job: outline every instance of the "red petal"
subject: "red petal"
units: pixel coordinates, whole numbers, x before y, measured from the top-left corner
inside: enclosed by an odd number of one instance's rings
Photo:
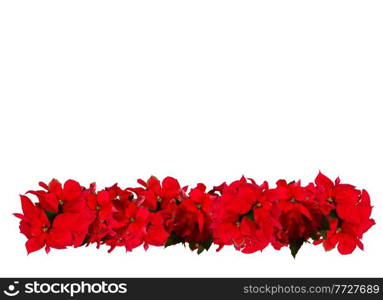
[[[88,207],[94,210],[96,209],[97,203],[97,195],[93,194],[89,194],[87,197],[87,201]]]
[[[143,246],[145,251],[147,251],[148,247],[149,247],[148,243],[145,242]]]
[[[144,205],[149,208],[155,210],[157,207],[157,197],[153,191],[151,190],[149,190],[145,192]]]
[[[174,178],[170,177],[167,177],[163,180],[162,185],[163,195],[161,195],[167,199],[177,198],[176,197],[178,196],[180,188],[179,182]]]
[[[150,214],[150,212],[145,208],[139,208],[136,214],[135,220],[138,222],[146,222],[146,221],[148,218]]]
[[[160,181],[154,176],[152,176],[148,179],[147,184],[147,188],[152,190],[157,194],[159,195],[161,192],[161,188]]]
[[[299,211],[304,215],[310,220],[312,220],[313,219],[311,214],[307,208],[303,205],[299,205]]]
[[[103,190],[105,191],[100,191],[97,195],[97,201],[101,206],[111,202],[108,191],[107,191]]]
[[[29,254],[35,251],[39,250],[44,247],[45,243],[44,241],[37,238],[32,238],[28,240],[25,245],[28,253]]]
[[[315,181],[316,185],[321,186],[322,186],[329,189],[334,187],[334,183],[326,176],[319,172],[319,173],[315,179]]]
[[[336,206],[336,212],[339,217],[340,218],[348,222],[359,224],[360,220],[359,212],[358,207],[353,204],[341,203]]]
[[[62,192],[62,187],[60,182],[56,179],[52,179],[50,183],[49,184],[49,191],[50,191],[56,194],[56,196],[60,197]]]
[[[61,249],[65,248],[69,246],[73,245],[73,240],[71,232],[67,230],[59,230],[52,228],[54,229],[51,229],[49,234],[47,238],[47,246],[54,248]]]
[[[351,235],[345,234],[341,234],[341,236],[339,239],[338,249],[339,253],[344,255],[352,253],[356,247],[356,238],[352,237]]]
[[[338,234],[335,234],[330,236],[325,239],[324,238],[323,245],[325,250],[328,251],[334,248],[338,242],[339,238]]]
[[[19,213],[14,213],[13,215],[18,218],[23,219],[24,217],[25,216]]]
[[[364,246],[363,243],[359,240],[357,240],[357,246],[362,250],[364,250]]]
[[[49,193],[47,194],[46,194],[41,197],[40,198],[39,203],[41,204],[41,208],[42,208],[45,210],[53,212],[58,212],[58,208],[59,202],[55,194],[53,193]]]
[[[73,180],[67,180],[64,185],[63,194],[63,200],[73,201],[77,199],[81,196],[82,188],[78,182]]]
[[[35,215],[36,211],[36,207],[35,206],[32,202],[28,197],[24,195],[20,195],[21,203],[23,212],[25,216],[31,216]]]
[[[40,183],[39,181],[39,186],[40,186],[45,189],[48,190],[49,188],[47,184],[41,181]]]
[[[204,217],[202,213],[198,213],[198,220],[199,232],[201,232],[202,234],[204,227]]]
[[[84,241],[85,237],[87,233],[85,232],[75,232],[77,233],[73,233],[73,243],[74,247],[80,247]]]
[[[76,230],[77,224],[78,218],[79,220],[79,216],[78,214],[70,213],[64,213],[56,216],[53,222],[53,226],[52,227],[56,229],[69,230]]]
[[[147,185],[145,181],[141,179],[138,179],[137,182],[142,185],[142,186],[147,187]]]

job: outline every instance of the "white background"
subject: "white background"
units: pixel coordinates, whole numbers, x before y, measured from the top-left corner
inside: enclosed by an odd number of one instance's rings
[[[382,246],[383,152],[382,132],[383,68],[383,5],[381,1],[211,1],[207,0],[179,1],[0,1],[0,125],[1,135],[0,158],[0,276],[372,276],[383,276]],[[333,178],[339,175],[343,180],[369,190],[374,206],[373,216],[377,223],[364,237],[365,251],[356,250],[352,255],[342,256],[335,250],[327,253],[319,246],[304,245],[294,261],[287,248],[279,252],[269,248],[262,253],[246,255],[229,248],[199,256],[178,246],[166,249],[152,247],[146,252],[141,248],[127,254],[121,249],[108,255],[106,247],[99,251],[93,247],[63,251],[53,250],[48,256],[42,251],[27,256],[24,246],[25,237],[18,233],[18,220],[10,214],[21,211],[18,194],[36,187],[39,180],[74,178],[84,185],[94,181],[103,186],[118,182],[123,186],[134,185],[136,179],[154,174],[161,178],[167,175],[175,176],[185,185],[203,182],[210,186],[236,179],[244,174],[259,181],[266,179],[273,183],[278,178],[313,180],[319,169]]]

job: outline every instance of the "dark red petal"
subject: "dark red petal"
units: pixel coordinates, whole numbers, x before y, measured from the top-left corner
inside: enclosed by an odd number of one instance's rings
[[[45,189],[48,190],[49,188],[47,184],[41,181],[39,182],[39,186],[40,186]]]
[[[205,224],[204,219],[204,215],[202,213],[198,213],[198,224],[199,232],[201,232],[202,234],[204,227]]]
[[[310,220],[313,220],[312,216],[308,209],[303,205],[299,205],[298,208],[299,206],[299,211],[304,215]]]
[[[364,246],[363,243],[359,240],[357,240],[357,246],[362,250],[364,250]]]
[[[138,179],[137,182],[142,185],[142,186],[147,187],[147,183],[143,180],[142,179]]]
[[[25,216],[19,213],[13,213],[14,216],[18,218],[23,219],[24,217]]]

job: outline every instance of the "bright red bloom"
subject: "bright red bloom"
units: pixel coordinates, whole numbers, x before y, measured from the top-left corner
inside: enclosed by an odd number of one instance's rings
[[[300,181],[288,183],[284,180],[279,180],[277,183],[277,187],[270,192],[272,199],[278,202],[278,206],[281,212],[280,219],[282,230],[281,236],[282,241],[286,243],[291,240],[302,239],[307,240],[312,233],[319,230],[322,222],[322,215],[319,209],[319,206],[312,194],[310,187],[302,187]]]
[[[78,222],[80,215],[68,213],[61,214],[55,217],[52,223],[50,222],[46,213],[40,208],[35,206],[27,196],[21,195],[23,214],[14,214],[21,219],[20,226],[20,230],[28,239],[26,246],[28,253],[39,250],[45,246],[46,253],[50,252],[50,248],[63,249],[67,247],[78,243],[78,239],[82,241],[87,231],[87,225]]]
[[[39,199],[35,204],[26,196],[21,196],[23,214],[15,214],[20,220],[20,230],[27,238],[26,247],[29,254],[44,247],[47,252],[52,248],[62,249],[71,246],[77,247],[94,243],[99,247],[107,244],[111,252],[115,247],[122,246],[128,251],[142,245],[146,249],[150,246],[167,246],[179,243],[188,244],[189,248],[199,253],[208,249],[213,242],[218,246],[217,251],[226,245],[233,245],[236,249],[248,254],[262,250],[270,244],[277,250],[284,246],[289,246],[294,257],[304,242],[311,241],[316,245],[322,243],[326,251],[337,247],[340,254],[349,254],[357,247],[363,249],[362,236],[376,223],[371,217],[372,208],[369,195],[365,190],[359,190],[353,185],[341,183],[338,177],[334,182],[320,172],[314,182],[302,187],[301,181],[288,183],[284,180],[279,180],[274,188],[269,188],[267,181],[258,186],[254,180],[243,177],[229,184],[223,183],[206,192],[206,186],[201,183],[189,190],[187,186],[182,188],[176,179],[167,176],[162,182],[152,175],[148,181],[138,180],[142,187],[120,188],[117,184],[96,192],[96,184],[91,184],[87,189],[74,180],[69,180],[62,184],[54,178],[49,184],[39,183],[43,190],[28,191]]]
[[[206,186],[202,184],[199,184],[194,188],[190,190],[189,197],[182,199],[175,212],[176,214],[174,221],[174,225],[172,229],[175,234],[182,239],[182,242],[187,242],[192,250],[199,248],[199,252],[209,248],[211,243],[211,230],[212,204],[216,197],[215,195],[206,193]]]
[[[164,224],[164,220],[161,214],[159,213],[151,213],[149,217],[149,220],[148,225],[146,230],[146,234],[144,238],[145,242],[144,243],[144,248],[147,249],[148,245],[159,246],[164,246],[166,242],[169,237],[169,234],[165,228]]]
[[[322,199],[324,198],[329,204],[333,204],[339,217],[345,220],[352,222],[358,222],[358,213],[355,205],[356,205],[360,198],[361,191],[357,189],[352,185],[346,184],[341,184],[339,178],[336,179],[334,183],[327,177],[321,173],[319,173],[315,180],[315,182],[322,194]]]
[[[97,193],[90,193],[87,197],[87,201],[89,208],[97,212],[97,216],[101,221],[105,221],[109,219],[111,217],[113,209],[113,205],[108,191],[104,190]]]
[[[337,246],[338,250],[341,254],[348,254],[352,253],[357,246],[363,250],[364,248],[363,244],[361,241],[363,235],[369,228],[375,224],[374,220],[370,218],[371,209],[369,196],[367,192],[363,190],[361,194],[361,198],[357,206],[358,208],[356,217],[354,218],[359,220],[359,222],[352,222],[336,218],[332,219],[331,222],[330,230],[327,234],[327,238],[318,241],[316,244],[323,242],[324,247],[326,251],[333,249]]]
[[[34,191],[27,191],[35,195],[39,198],[39,204],[42,209],[53,212],[57,213],[61,205],[63,211],[72,212],[77,212],[82,209],[77,206],[80,204],[78,200],[81,198],[83,190],[79,183],[73,180],[68,180],[65,182],[63,188],[59,180],[54,179],[47,185],[41,181],[39,184],[40,186],[47,190],[46,191],[42,190]]]
[[[124,246],[128,252],[144,243],[145,250],[148,246],[148,244],[158,246],[164,245],[169,235],[165,230],[163,226],[163,220],[161,215],[157,213],[150,213],[148,209],[143,207],[138,207],[134,202],[130,202],[124,211],[115,213],[116,224],[124,225],[115,228],[115,235],[112,235],[110,240],[106,241],[107,245],[111,246],[110,251],[111,251],[117,246]]]
[[[198,232],[203,232],[205,226],[209,220],[212,214],[212,203],[214,196],[209,194],[205,193],[206,187],[202,184],[198,184],[196,188],[192,189],[189,194],[189,197],[183,200],[179,205],[180,213],[185,215],[187,215],[181,218],[188,218],[197,226],[190,225],[192,231],[195,227],[200,231]]]
[[[251,179],[249,183],[243,176],[240,180],[234,182],[229,185],[221,185],[220,189],[221,197],[215,202],[213,232],[214,242],[219,245],[218,251],[225,245],[234,245],[236,249],[240,250],[245,253],[251,253],[263,249],[270,243],[277,249],[281,248],[281,243],[276,239],[274,234],[280,229],[279,219],[279,211],[274,201],[267,196],[268,192],[268,185],[266,182],[259,186]]]
[[[177,180],[171,177],[166,177],[161,183],[155,176],[151,176],[147,182],[146,182],[141,179],[137,181],[145,188],[130,188],[130,190],[137,194],[138,198],[138,202],[144,206],[152,210],[155,210],[159,208],[165,208],[170,205],[174,204],[177,200],[182,194],[182,190]]]
[[[363,250],[363,245],[355,233],[352,225],[345,223],[341,224],[337,219],[332,219],[331,223],[327,238],[323,240],[323,244],[324,248],[328,251],[336,247],[337,246],[339,253],[344,254],[348,254],[352,253],[357,246]]]

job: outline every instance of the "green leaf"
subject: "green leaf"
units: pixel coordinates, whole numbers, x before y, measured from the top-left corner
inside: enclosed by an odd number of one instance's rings
[[[189,248],[190,250],[194,250],[196,247],[196,243],[194,241],[190,241],[189,244]]]
[[[325,240],[327,237],[327,231],[325,230],[320,230],[320,233]]]
[[[323,215],[322,216],[322,221],[321,230],[327,231],[330,230],[330,224],[327,217]]]
[[[192,251],[193,250],[197,249],[197,253],[198,255],[202,253],[204,251],[208,251],[212,244],[214,238],[210,237],[208,239],[200,243],[196,243],[192,241],[190,242],[189,243],[189,247]]]
[[[338,216],[335,209],[334,209],[330,211],[329,216],[334,219],[338,218]]]
[[[315,241],[319,240],[320,236],[318,233],[312,233],[311,236],[310,236],[313,241]]]
[[[291,239],[290,242],[290,250],[293,257],[295,258],[299,250],[303,244],[304,240],[305,239]]]
[[[202,253],[205,249],[203,245],[204,244],[199,244],[197,252],[198,255]]]
[[[210,236],[206,241],[203,242],[203,245],[206,251],[209,250],[210,246],[211,247],[213,240],[212,236],[211,238]]]
[[[174,234],[171,234],[168,238],[168,239],[165,244],[165,248],[169,246],[177,244],[181,242],[182,242],[182,238],[177,235],[173,233]]]
[[[82,246],[86,245],[87,244],[89,240],[89,236],[87,235],[84,239],[81,245]]]
[[[252,211],[252,209],[246,214],[242,216],[245,217],[246,217],[253,221],[254,221],[253,209]]]
[[[45,214],[46,214],[51,224],[53,223],[53,221],[57,214],[56,212],[49,211],[45,210]]]
[[[330,224],[328,218],[324,215],[322,215],[322,223],[320,229],[318,230],[321,236],[325,239],[327,238],[327,231],[331,230],[330,229]]]

